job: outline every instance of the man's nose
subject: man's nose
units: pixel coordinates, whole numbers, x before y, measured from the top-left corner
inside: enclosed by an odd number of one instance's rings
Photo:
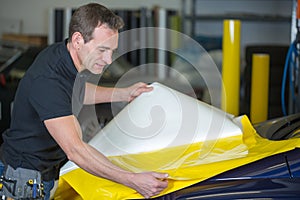
[[[112,53],[110,52],[106,52],[105,54],[104,52],[103,59],[104,60],[106,64],[111,64],[112,62]]]

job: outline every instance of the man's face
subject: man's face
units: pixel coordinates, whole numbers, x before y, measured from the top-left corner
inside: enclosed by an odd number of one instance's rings
[[[86,43],[82,45],[82,47],[79,52],[79,57],[82,62],[82,68],[88,70],[94,74],[98,74],[102,73],[105,66],[112,63],[112,56],[113,52],[117,49],[118,45],[118,31],[113,30],[109,28],[105,25],[102,25],[96,28],[95,29],[93,35],[93,39]]]

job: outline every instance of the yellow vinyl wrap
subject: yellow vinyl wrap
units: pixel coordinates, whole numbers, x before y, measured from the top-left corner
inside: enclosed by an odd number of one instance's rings
[[[135,172],[151,170],[169,173],[169,187],[159,195],[167,194],[205,180],[221,173],[266,157],[291,150],[300,147],[300,139],[293,139],[278,141],[272,141],[263,138],[258,135],[252,125],[247,116],[243,115],[238,118],[240,124],[243,130],[241,135],[220,139],[216,141],[204,142],[167,148],[156,151],[130,155],[116,156],[108,157],[112,162],[122,167]],[[143,197],[132,189],[120,184],[94,176],[78,168],[60,176],[59,185],[54,196],[55,200],[82,200],[100,200],[113,199],[117,200],[142,198]]]
[[[236,116],[239,114],[239,100],[240,94],[239,96],[240,88],[240,42],[241,22],[238,20],[224,20],[223,25],[223,56],[222,75],[223,85],[221,106],[222,110],[228,113],[232,114]]]

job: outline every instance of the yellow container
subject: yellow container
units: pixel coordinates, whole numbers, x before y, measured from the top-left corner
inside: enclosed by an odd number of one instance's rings
[[[236,116],[239,115],[239,107],[240,75],[240,40],[241,22],[238,20],[224,20],[223,25],[223,59],[222,74],[223,84],[221,104],[221,108],[225,111]]]
[[[252,123],[256,123],[264,121],[268,119],[268,111],[269,79],[269,72],[270,56],[267,54],[253,54],[252,59],[252,70],[251,91],[250,116],[250,118]]]

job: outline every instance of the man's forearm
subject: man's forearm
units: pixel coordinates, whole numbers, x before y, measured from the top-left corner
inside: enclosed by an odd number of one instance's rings
[[[121,168],[111,163],[112,162],[102,154],[87,144],[86,143],[84,150],[77,153],[76,157],[74,161],[75,163],[78,162],[77,164],[82,168],[90,173],[95,175],[99,177],[105,178],[125,185],[130,185],[131,176],[134,174]]]
[[[85,96],[84,100],[84,104],[94,104],[110,102],[123,101],[128,101],[128,99],[125,93],[122,88],[104,87],[95,85],[90,83],[87,83],[86,86]]]

